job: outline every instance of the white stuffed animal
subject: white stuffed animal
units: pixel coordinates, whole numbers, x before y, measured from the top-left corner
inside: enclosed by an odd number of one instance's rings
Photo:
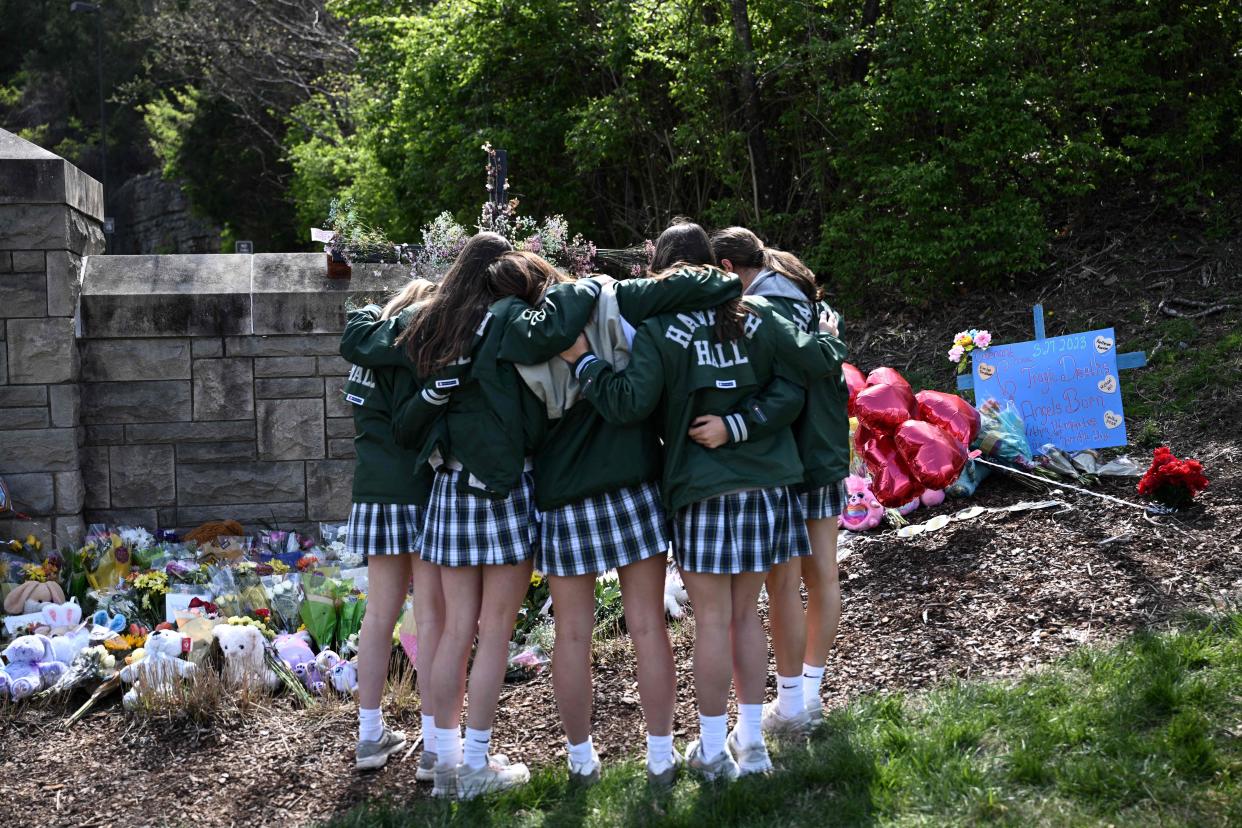
[[[195,674],[196,666],[179,658],[183,651],[182,636],[173,630],[157,630],[148,636],[145,646],[145,657],[139,662],[128,665],[120,671],[121,681],[134,685],[123,695],[123,706],[130,711],[138,706],[141,692],[153,692],[166,694],[176,689],[180,680]]]
[[[53,650],[57,661],[69,665],[90,644],[90,631],[82,622],[82,611],[75,598],[66,603],[45,605],[42,610],[43,624],[49,628]]]
[[[671,568],[667,571],[664,592],[664,604],[667,615],[675,619],[681,619],[684,614],[683,606],[690,600],[679,573],[676,569]]]
[[[224,656],[223,678],[227,686],[236,688],[245,687],[265,687],[269,690],[275,690],[280,684],[280,679],[267,665],[265,656],[266,640],[259,628],[249,625],[219,624],[212,629],[213,637],[219,644]]]
[[[357,693],[358,689],[357,666],[355,661],[342,659],[338,654],[330,650],[324,650],[317,655],[316,662],[321,674],[329,679],[330,683],[338,693],[353,695]]]

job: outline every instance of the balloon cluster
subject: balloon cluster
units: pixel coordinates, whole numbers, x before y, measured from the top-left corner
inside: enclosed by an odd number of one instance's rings
[[[909,384],[896,370],[886,367],[877,368],[865,376],[854,366],[846,363],[843,367],[850,395],[849,413],[859,419],[854,445],[870,471],[875,497],[886,507],[899,508],[928,491],[944,489],[958,477],[968,458],[968,447],[978,433],[980,415],[967,401],[956,395],[927,390],[915,394]]]

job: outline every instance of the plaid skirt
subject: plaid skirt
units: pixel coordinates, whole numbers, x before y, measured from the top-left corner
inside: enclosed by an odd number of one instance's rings
[[[432,563],[450,567],[516,564],[531,558],[538,539],[537,511],[534,504],[532,475],[524,472],[520,481],[505,499],[491,498],[462,490],[459,486],[460,471],[441,469],[436,472],[424,531],[420,557]]]
[[[544,512],[540,523],[540,545],[535,567],[547,575],[564,576],[598,574],[657,555],[666,556],[669,545],[669,533],[658,487],[649,483],[603,493]]]
[[[682,569],[691,572],[713,574],[738,574],[744,572],[764,572],[795,557],[809,556],[811,552],[800,503],[788,487],[773,487],[729,493],[697,502],[681,509],[674,524],[676,538],[675,557]]]
[[[803,492],[798,495],[803,512],[805,520],[817,520],[841,515],[847,500],[847,493],[844,479],[837,482]]]
[[[348,521],[345,544],[348,553],[367,557],[380,555],[417,554],[421,545],[426,511],[420,506],[401,504],[353,503]]]

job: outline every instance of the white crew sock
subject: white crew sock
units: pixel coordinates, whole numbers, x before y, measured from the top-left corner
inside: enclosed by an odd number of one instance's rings
[[[707,716],[700,713],[700,740],[702,748],[702,756],[705,761],[710,761],[724,750],[727,736],[728,718],[726,713],[716,716]]]
[[[761,744],[763,740],[761,727],[763,708],[763,704],[738,704],[739,713],[737,729],[739,742],[745,746]]]
[[[426,714],[421,715],[422,726],[423,746],[424,752],[429,752],[434,754],[436,752],[435,737],[435,729],[436,731],[434,716]]]
[[[671,733],[664,736],[659,736],[647,733],[647,763],[650,768],[662,770],[674,762],[673,737]]]
[[[805,708],[803,680],[802,675],[796,675],[791,677],[778,675],[777,688],[777,711],[783,718],[792,718],[804,712]]]
[[[467,727],[465,733],[463,763],[472,768],[480,768],[487,764],[487,758],[492,730],[477,730]]]
[[[359,741],[377,741],[382,738],[384,726],[381,708],[367,709],[359,708]]]
[[[593,751],[593,742],[592,737],[588,736],[586,740],[579,744],[574,744],[567,742],[567,748],[570,761],[577,767],[585,767],[590,765],[592,761]]]
[[[435,748],[438,764],[450,767],[455,767],[462,762],[463,749],[461,733],[457,727],[443,728],[437,726],[434,730],[435,738]]]
[[[825,670],[824,665],[815,666],[803,663],[803,696],[805,708],[809,710],[821,709],[822,705],[820,694],[822,680]]]

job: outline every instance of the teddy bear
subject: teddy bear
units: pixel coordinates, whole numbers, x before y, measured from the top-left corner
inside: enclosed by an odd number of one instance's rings
[[[262,686],[269,690],[275,690],[280,684],[280,678],[266,664],[266,639],[257,627],[249,625],[220,624],[213,628],[212,636],[219,645],[224,657],[223,679],[228,686],[236,688]]]
[[[5,613],[12,615],[32,614],[40,612],[45,604],[62,604],[65,600],[65,595],[60,585],[53,581],[45,581],[28,580],[14,588],[5,599],[3,605]]]
[[[357,666],[355,661],[342,659],[337,653],[331,650],[323,650],[316,658],[316,664],[321,674],[327,677],[333,688],[336,692],[347,695],[356,694],[358,689]]]
[[[45,605],[42,610],[43,624],[48,630],[56,660],[68,666],[90,643],[91,633],[82,622],[82,611],[75,598],[66,603]]]
[[[147,638],[144,649],[144,658],[139,662],[127,665],[120,672],[121,681],[133,685],[122,698],[124,709],[132,710],[139,706],[141,693],[146,692],[156,692],[164,694],[176,689],[178,680],[187,678],[195,674],[197,666],[180,658],[183,651],[183,638],[179,633],[169,630],[152,632]]]
[[[325,685],[315,660],[315,655],[311,646],[311,637],[305,630],[294,633],[284,633],[277,636],[274,642],[274,647],[278,655],[311,693],[321,693]]]
[[[15,701],[21,700],[44,688],[55,684],[67,667],[55,660],[51,639],[43,635],[24,635],[15,639],[2,653],[8,666],[0,667],[0,695],[6,694]]]
[[[885,515],[885,509],[875,497],[870,488],[870,483],[866,478],[850,474],[846,479],[847,500],[839,519],[839,523],[842,528],[855,532],[867,531],[880,524]]]

